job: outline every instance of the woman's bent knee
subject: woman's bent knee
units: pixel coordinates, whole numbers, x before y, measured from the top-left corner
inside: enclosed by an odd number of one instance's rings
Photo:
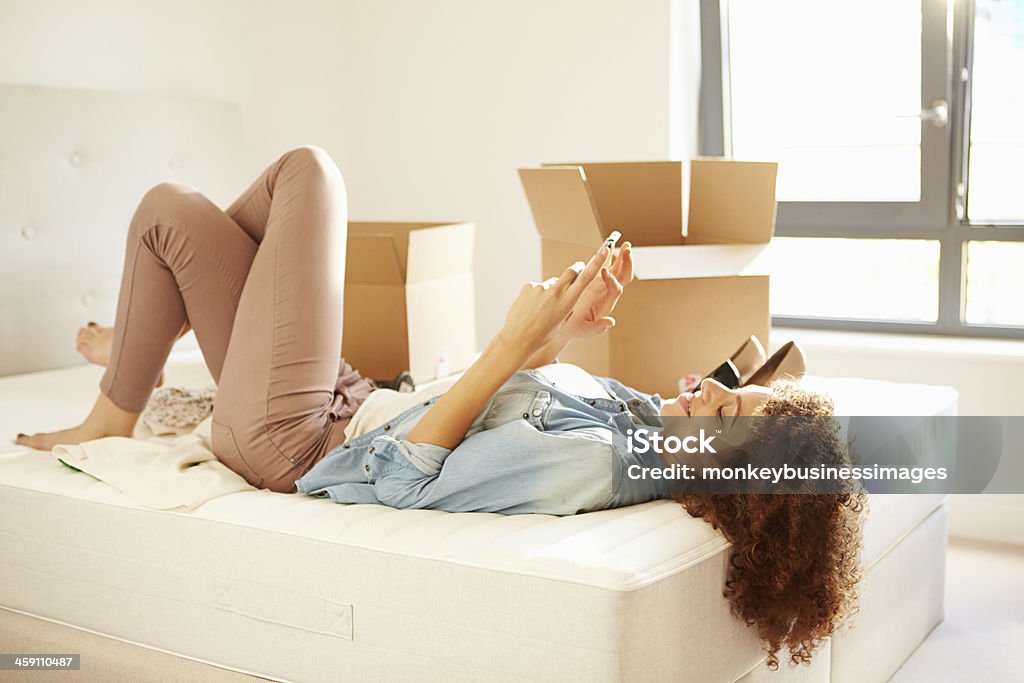
[[[156,185],[147,191],[140,202],[139,208],[144,209],[161,211],[174,206],[184,200],[189,193],[194,192],[194,188],[181,184],[169,182],[165,182]]]
[[[152,187],[142,198],[132,219],[129,231],[129,242],[140,239],[152,228],[160,224],[171,231],[190,230],[203,222],[211,212],[219,211],[216,206],[194,188],[184,184],[165,182]]]
[[[139,204],[131,221],[129,232],[129,242],[140,239],[147,231],[173,213],[175,205],[183,201],[186,192],[190,189],[186,186],[173,183],[160,183],[146,192]]]
[[[293,160],[298,163],[307,165],[323,167],[324,166],[334,166],[334,162],[326,151],[320,147],[312,145],[296,147],[283,155],[285,159]]]
[[[329,154],[322,148],[315,146],[302,146],[287,152],[281,159],[282,165],[292,165],[303,170],[322,176],[335,178],[341,181],[341,173],[337,165]]]

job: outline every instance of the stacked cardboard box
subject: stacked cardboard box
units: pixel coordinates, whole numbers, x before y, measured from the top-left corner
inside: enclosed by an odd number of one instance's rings
[[[706,376],[748,337],[755,334],[767,348],[769,328],[769,279],[760,257],[774,232],[776,163],[699,159],[686,166],[681,162],[575,163],[520,169],[520,175],[542,242],[543,277],[558,275],[571,262],[587,259],[613,229],[633,244],[636,279],[626,290],[614,314],[618,323],[609,333],[584,342],[574,342],[560,360],[578,364],[594,374],[611,376],[641,390],[674,397],[688,378]]]
[[[345,280],[343,356],[366,377],[378,380],[392,380],[407,369],[418,384],[469,367],[476,350],[475,335],[474,288],[472,263],[474,227],[471,223],[411,223],[353,222],[349,225]]]

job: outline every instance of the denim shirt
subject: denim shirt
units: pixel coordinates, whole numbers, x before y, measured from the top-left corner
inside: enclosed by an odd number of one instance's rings
[[[612,399],[586,398],[562,390],[540,372],[529,370],[516,373],[500,389],[470,427],[465,438],[454,450],[404,439],[440,396],[413,407],[376,429],[333,449],[296,483],[299,492],[324,497],[339,503],[374,503],[399,508],[427,508],[451,511],[479,511],[565,515],[636,504],[670,496],[667,481],[655,479],[631,479],[627,475],[628,466],[664,467],[656,455],[638,455],[627,449],[627,430],[640,426],[660,428],[660,397],[635,391],[610,378],[596,378]]]

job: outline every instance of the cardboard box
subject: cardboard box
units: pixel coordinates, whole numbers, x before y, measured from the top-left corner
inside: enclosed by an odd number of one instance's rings
[[[580,365],[594,374],[611,376],[641,390],[674,397],[684,376],[706,376],[750,335],[756,335],[767,348],[769,328],[769,279],[761,257],[774,232],[776,163],[699,159],[685,167],[683,162],[643,162],[555,164],[519,170],[541,240],[543,277],[558,275],[572,261],[588,259],[613,229],[634,245],[635,280],[626,290],[614,314],[619,324],[608,333],[584,342],[574,342],[560,359]],[[686,175],[689,179],[688,193],[683,186]]]
[[[366,377],[391,381],[402,371],[409,370],[417,384],[469,367],[476,351],[473,270],[472,272],[474,227],[471,223],[413,223],[353,222],[349,224],[345,279],[343,357]]]

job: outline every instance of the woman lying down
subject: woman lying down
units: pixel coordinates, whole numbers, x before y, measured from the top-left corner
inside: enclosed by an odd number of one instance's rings
[[[145,195],[131,222],[116,319],[107,353],[101,329],[85,330],[81,341],[106,368],[95,405],[83,423],[65,431],[18,436],[18,443],[40,449],[109,436],[131,436],[176,339],[192,328],[217,387],[211,443],[217,458],[256,487],[328,496],[341,503],[380,503],[394,507],[566,515],[675,497],[691,515],[705,518],[734,544],[726,592],[738,616],[758,629],[773,663],[784,646],[795,662],[806,661],[852,607],[857,582],[862,506],[855,494],[777,495],[685,495],[669,491],[665,480],[624,476],[629,466],[664,467],[655,455],[641,456],[626,447],[626,431],[638,425],[657,426],[663,416],[830,415],[832,402],[788,383],[750,384],[734,391],[708,378],[697,390],[665,401],[554,360],[570,342],[602,333],[615,323],[610,315],[634,268],[628,242],[610,265],[607,247],[547,282],[526,284],[480,358],[445,393],[404,406],[405,395],[371,394],[371,386],[340,357],[347,213],[345,184],[337,167],[321,149],[305,147],[288,152],[274,163],[224,212],[191,187],[162,183]],[[815,449],[838,462],[844,457],[833,432],[822,430]]]

